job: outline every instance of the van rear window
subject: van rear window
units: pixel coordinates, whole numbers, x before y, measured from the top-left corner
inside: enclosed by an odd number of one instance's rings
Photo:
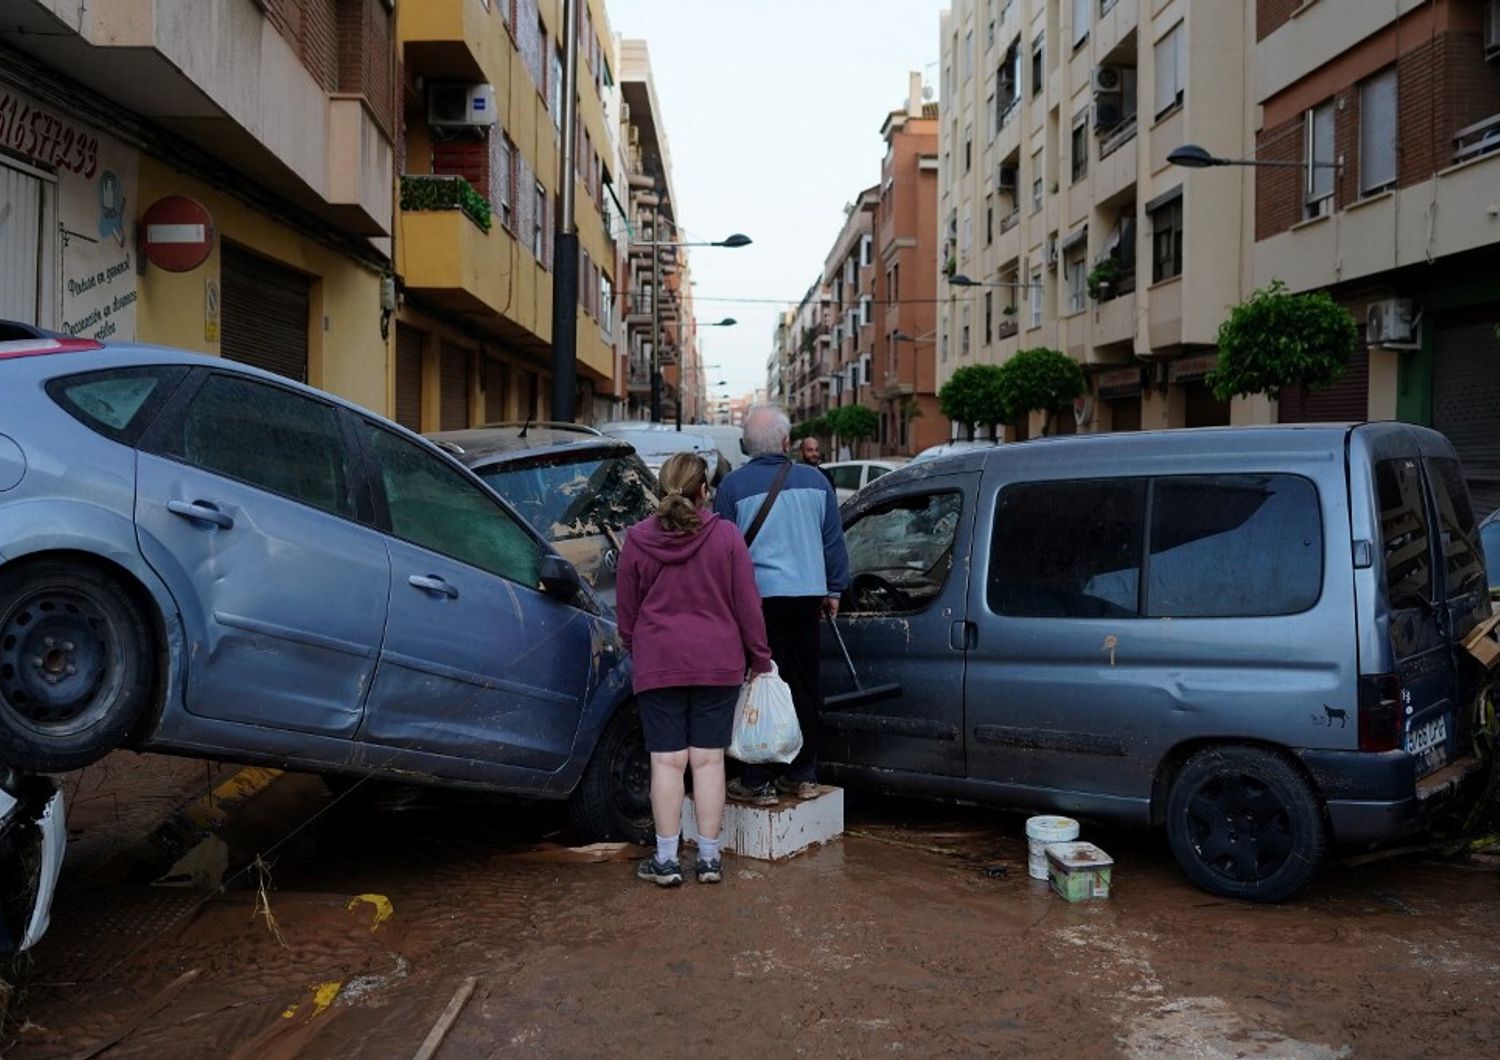
[[[1477,530],[1469,495],[1457,460],[1434,458],[1427,461],[1439,522],[1439,528],[1443,544],[1446,592],[1450,599],[1486,589],[1486,579],[1481,550],[1477,543]]]
[[[1425,506],[1419,465],[1415,457],[1378,461],[1375,467],[1378,500],[1380,508],[1385,572],[1388,600],[1394,610],[1403,610],[1427,606],[1434,598],[1428,513]]]

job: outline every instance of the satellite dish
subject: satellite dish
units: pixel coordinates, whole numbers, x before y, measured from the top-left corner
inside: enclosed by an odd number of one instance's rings
[[[934,91],[930,85],[924,85],[922,92],[922,98],[926,101],[930,102],[934,97]]]

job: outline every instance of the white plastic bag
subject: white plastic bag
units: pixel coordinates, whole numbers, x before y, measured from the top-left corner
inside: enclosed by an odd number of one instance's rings
[[[803,739],[789,685],[781,679],[774,665],[769,673],[753,677],[742,689],[735,710],[732,741],[728,751],[729,756],[745,763],[791,762],[801,750]]]

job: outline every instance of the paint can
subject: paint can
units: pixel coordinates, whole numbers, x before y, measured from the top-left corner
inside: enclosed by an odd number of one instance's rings
[[[1066,842],[1050,845],[1047,849],[1046,858],[1048,865],[1051,889],[1070,903],[1092,899],[1107,899],[1110,895],[1113,861],[1106,853],[1092,844],[1084,842]]]
[[[1077,820],[1061,816],[1045,815],[1030,817],[1026,823],[1026,833],[1028,841],[1028,871],[1032,879],[1045,880],[1049,878],[1046,854],[1047,844],[1073,841],[1078,838],[1080,829]]]

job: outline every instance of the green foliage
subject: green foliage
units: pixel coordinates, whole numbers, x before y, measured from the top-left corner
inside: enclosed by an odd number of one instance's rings
[[[1112,292],[1122,273],[1122,269],[1119,260],[1112,255],[1099,261],[1087,275],[1086,285],[1089,296],[1097,301],[1107,293]]]
[[[945,417],[966,427],[971,438],[975,425],[993,426],[1009,422],[1011,417],[1002,370],[998,365],[981,364],[961,367],[941,387],[938,394],[940,410]]]
[[[1330,386],[1342,376],[1361,339],[1354,318],[1325,292],[1292,295],[1279,279],[1234,308],[1218,332],[1219,360],[1205,380],[1217,398],[1223,402],[1237,396],[1264,393],[1275,398],[1284,387],[1295,386],[1314,389]]]
[[[874,411],[862,405],[853,405],[831,409],[825,417],[828,428],[833,434],[847,440],[857,440],[875,437],[879,429],[879,417]]]
[[[829,425],[826,418],[819,416],[803,422],[793,427],[790,433],[790,437],[793,442],[798,442],[807,437],[821,437],[829,434]]]
[[[459,209],[486,232],[492,225],[491,204],[462,177],[441,175],[406,175],[401,178],[400,193],[400,206],[402,210],[419,211]]]
[[[1052,411],[1068,406],[1087,389],[1081,366],[1065,353],[1051,348],[1040,347],[1021,351],[1001,366],[1003,394],[1011,417],[1007,422],[1018,420],[1034,410]]]

